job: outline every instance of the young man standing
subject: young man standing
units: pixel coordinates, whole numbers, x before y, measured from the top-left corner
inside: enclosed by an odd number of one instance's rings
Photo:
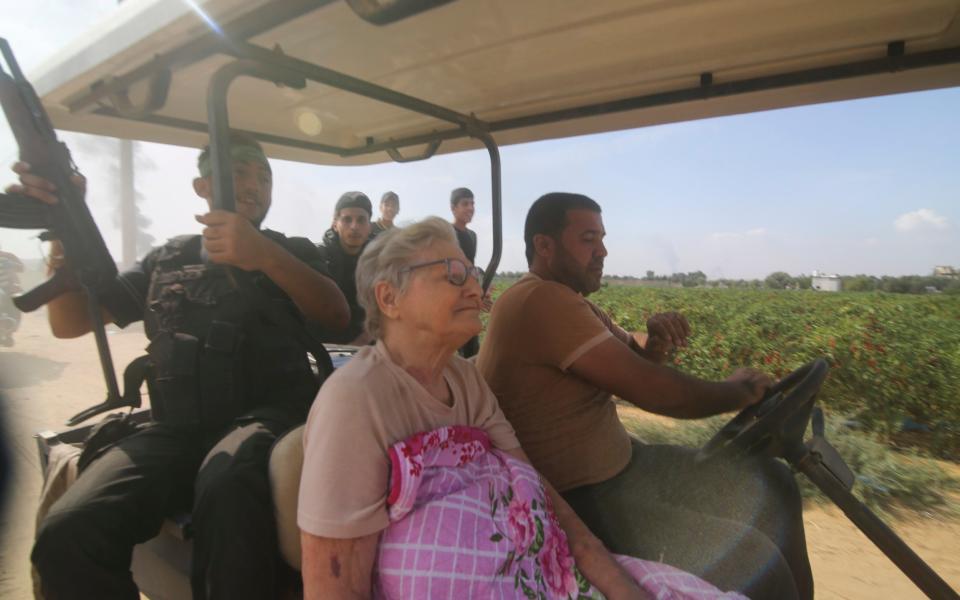
[[[346,329],[339,331],[322,330],[319,335],[322,341],[335,343],[361,345],[367,341],[363,331],[364,313],[357,300],[355,275],[358,258],[370,238],[372,209],[372,203],[366,195],[358,191],[351,191],[343,194],[336,203],[332,228],[324,234],[323,243],[319,247],[327,269],[346,298],[350,309],[350,321]]]
[[[800,499],[796,484],[785,465],[771,459],[751,459],[740,462],[695,463],[693,450],[672,446],[643,444],[630,436],[620,421],[614,397],[647,411],[676,418],[694,419],[736,410],[760,401],[772,380],[753,369],[739,369],[723,381],[704,381],[665,366],[670,351],[686,346],[690,331],[686,319],[676,313],[655,314],[648,320],[646,333],[627,333],[585,297],[600,288],[606,251],[600,205],[580,194],[552,193],[539,198],[528,211],[524,234],[529,272],[501,295],[492,311],[477,365],[496,396],[533,465],[550,481],[593,532],[614,552],[663,562],[701,576],[722,589],[737,589],[752,598],[812,598],[813,585],[806,552]]]
[[[472,264],[475,260],[477,247],[477,234],[466,226],[473,220],[475,209],[474,193],[469,189],[462,187],[452,190],[450,198],[450,204],[453,217],[453,225],[460,247]]]
[[[474,193],[469,189],[462,187],[452,190],[450,198],[451,211],[453,215],[453,226],[460,248],[471,263],[475,262],[477,247],[477,234],[466,226],[473,220],[475,209]],[[479,352],[479,336],[474,336],[460,350],[461,355],[467,358],[474,356]],[[489,300],[485,294],[485,310],[489,310]]]
[[[389,191],[384,193],[381,199],[379,208],[381,217],[371,225],[371,239],[375,238],[378,234],[390,228],[394,227],[394,221],[400,210],[399,199],[398,195],[394,191]]]

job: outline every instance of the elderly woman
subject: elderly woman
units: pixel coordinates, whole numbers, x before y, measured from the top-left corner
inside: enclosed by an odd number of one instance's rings
[[[492,393],[472,363],[456,355],[457,348],[481,330],[482,271],[469,263],[460,249],[451,226],[437,217],[382,233],[363,253],[357,268],[358,299],[366,311],[366,328],[378,342],[363,349],[324,384],[312,408],[304,435],[304,461],[298,508],[305,598],[523,597],[537,593],[549,598],[605,595],[609,598],[644,598],[661,590],[641,587],[635,581],[653,571],[683,579],[676,585],[714,597],[719,593],[695,578],[667,567],[610,555],[555,491],[534,472]]]

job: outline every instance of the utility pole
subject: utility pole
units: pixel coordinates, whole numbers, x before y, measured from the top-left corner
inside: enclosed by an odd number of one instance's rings
[[[122,242],[121,268],[130,268],[137,260],[137,212],[135,200],[133,141],[125,139],[119,139],[119,148],[120,194],[120,219]]]
[[[127,139],[119,139],[120,201],[120,217],[122,248],[121,261],[121,268],[130,268],[137,260],[137,217],[134,176],[133,142]],[[118,0],[118,4],[122,4],[123,0]]]

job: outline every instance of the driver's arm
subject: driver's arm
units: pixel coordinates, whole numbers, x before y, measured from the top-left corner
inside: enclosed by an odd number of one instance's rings
[[[719,382],[701,380],[644,359],[615,337],[611,337],[592,348],[572,362],[568,370],[599,388],[650,412],[675,418],[696,419],[739,409],[759,401],[772,382],[769,377],[757,371],[746,369],[739,370],[726,380]]]
[[[669,356],[675,349],[685,347],[691,332],[689,324],[685,317],[677,312],[656,313],[647,320],[645,332],[637,331],[630,334],[611,322],[609,326],[614,335],[624,341],[635,352],[648,361],[663,365]]]

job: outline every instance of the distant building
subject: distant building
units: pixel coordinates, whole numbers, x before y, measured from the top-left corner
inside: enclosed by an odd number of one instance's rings
[[[960,270],[954,267],[950,266],[935,266],[933,272],[933,277],[939,277],[950,278],[955,279],[960,278]]]
[[[627,285],[633,285],[641,287],[658,288],[683,288],[682,284],[678,282],[672,282],[668,280],[655,280],[635,279],[628,282]]]
[[[835,274],[830,274],[820,273],[817,271],[813,271],[811,278],[811,289],[816,291],[837,292],[841,291],[842,287],[842,282],[839,276]]]

